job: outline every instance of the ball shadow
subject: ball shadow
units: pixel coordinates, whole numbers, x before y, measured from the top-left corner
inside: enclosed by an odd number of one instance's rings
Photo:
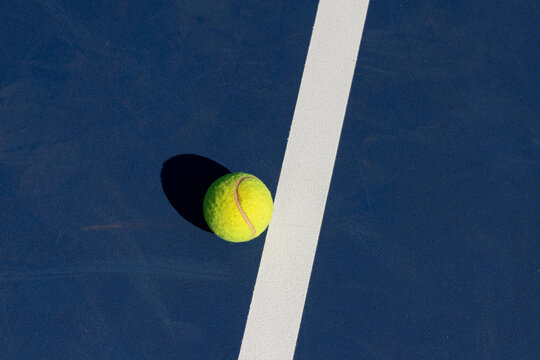
[[[203,200],[207,190],[216,179],[231,172],[228,169],[213,160],[194,154],[185,154],[175,156],[164,162],[161,172],[161,182],[163,190],[167,198],[173,207],[184,219],[203,230],[211,232],[204,218],[203,211]]]

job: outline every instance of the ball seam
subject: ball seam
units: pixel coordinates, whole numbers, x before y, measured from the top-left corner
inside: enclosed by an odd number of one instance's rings
[[[253,178],[250,176],[246,176],[242,177],[236,182],[234,194],[235,202],[238,209],[245,221],[250,228],[252,234],[251,239],[255,236],[256,232],[254,227],[247,215],[242,208],[239,199],[238,190],[240,183],[244,180],[248,178]]]

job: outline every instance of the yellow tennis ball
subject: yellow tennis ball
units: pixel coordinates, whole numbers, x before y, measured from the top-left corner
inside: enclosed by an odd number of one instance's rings
[[[204,217],[211,230],[222,239],[233,242],[243,242],[248,241],[258,236],[268,227],[273,211],[273,200],[270,192],[263,182],[253,175],[240,172],[234,172],[221,177],[211,184],[205,196],[203,206]]]

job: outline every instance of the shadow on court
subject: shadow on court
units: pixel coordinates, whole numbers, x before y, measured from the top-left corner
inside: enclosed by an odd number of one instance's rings
[[[170,203],[183,218],[199,228],[208,232],[211,232],[203,216],[203,200],[206,192],[209,187],[215,180],[224,175],[231,173],[228,169],[216,162],[205,157],[193,154],[184,154],[175,156],[164,162],[161,173],[161,182],[163,190]]]

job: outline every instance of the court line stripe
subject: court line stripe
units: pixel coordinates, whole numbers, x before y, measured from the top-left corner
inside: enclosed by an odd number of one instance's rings
[[[288,360],[293,358],[326,202],[362,34],[369,0],[320,0],[294,114],[275,199],[274,213],[267,234],[239,356],[239,360]]]

